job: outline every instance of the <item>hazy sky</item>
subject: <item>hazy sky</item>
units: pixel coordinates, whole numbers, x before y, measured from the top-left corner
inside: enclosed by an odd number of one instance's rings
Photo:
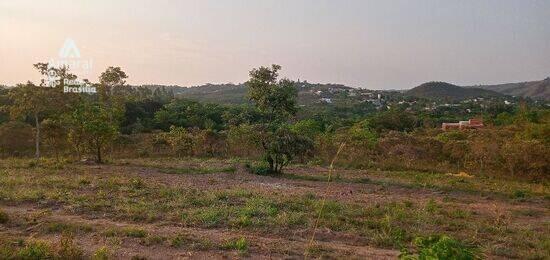
[[[132,84],[144,84],[148,83],[190,85],[246,81],[251,68],[275,63],[283,66],[283,75],[290,78],[325,83],[342,83],[352,86],[376,89],[409,88],[426,81],[438,80],[461,84],[496,83],[543,79],[550,75],[550,1],[510,0],[435,0],[431,1],[411,0],[396,1],[338,0],[221,0],[211,1],[153,0],[149,1],[123,0],[70,0],[64,1],[0,0],[0,83],[13,84],[30,80],[37,81],[39,76],[32,67],[33,63],[56,58],[66,39],[73,39],[81,54],[80,59],[93,65],[87,77],[96,82],[98,74],[108,66],[120,66],[126,71]]]

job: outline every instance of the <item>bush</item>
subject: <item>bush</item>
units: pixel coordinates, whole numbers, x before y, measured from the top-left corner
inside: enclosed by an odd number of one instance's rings
[[[270,173],[281,173],[283,167],[289,164],[294,158],[307,156],[309,152],[313,150],[313,142],[308,138],[297,134],[285,127],[281,127],[273,133],[269,133],[262,142],[265,152],[264,156],[265,160],[269,165]]]
[[[170,132],[161,134],[162,139],[166,140],[166,141],[171,147],[174,153],[175,153],[179,156],[189,156],[193,154],[194,141],[192,136],[186,128],[180,127],[170,126]]]
[[[60,241],[57,251],[57,253],[60,259],[82,259],[83,257],[83,253],[82,249],[78,247],[76,243],[74,241],[72,235],[67,234],[63,234]]]
[[[477,249],[466,245],[459,241],[444,235],[441,236],[417,237],[414,241],[414,243],[417,248],[418,254],[416,255],[412,254],[405,250],[399,255],[400,259],[408,259],[406,260],[418,259],[422,260],[427,259],[454,259],[459,260],[480,259],[480,255]]]
[[[267,175],[271,173],[270,169],[268,165],[264,163],[256,164],[248,164],[248,162],[245,166],[249,172],[254,174],[261,175]]]

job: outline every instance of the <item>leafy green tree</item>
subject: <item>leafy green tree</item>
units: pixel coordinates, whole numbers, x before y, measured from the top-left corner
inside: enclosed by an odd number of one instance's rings
[[[71,126],[69,134],[74,146],[78,149],[83,146],[89,151],[96,154],[96,163],[102,163],[103,159],[102,154],[105,147],[115,139],[118,134],[118,123],[111,119],[115,118],[113,110],[98,103],[93,103],[85,102],[76,107],[70,118]]]
[[[77,77],[70,73],[68,67],[64,66],[58,68],[52,67],[47,63],[38,63],[33,66],[47,79],[42,79],[40,85],[36,85],[31,82],[24,84],[20,84],[9,91],[8,96],[11,104],[7,109],[13,118],[27,117],[32,118],[35,128],[35,157],[38,158],[41,156],[40,146],[41,142],[41,122],[48,117],[57,116],[61,114],[71,107],[75,100],[75,95],[67,94],[63,95],[63,87],[66,80],[73,80]]]
[[[296,114],[297,110],[296,104],[297,92],[293,82],[287,79],[278,80],[278,72],[282,67],[278,65],[273,65],[270,67],[261,67],[250,72],[250,80],[246,83],[249,88],[248,93],[249,98],[259,110],[267,115],[269,123],[257,126],[258,131],[260,136],[259,141],[264,151],[264,159],[269,165],[269,171],[273,173],[281,173],[283,167],[289,163],[297,156],[301,156],[313,149],[313,143],[309,138],[302,136],[291,130],[285,125],[285,121]]]
[[[124,71],[119,67],[113,67],[111,66],[106,69],[106,71],[102,72],[99,78],[99,82],[101,87],[100,95],[102,95],[105,99],[105,96],[110,94],[117,93],[123,93],[124,89],[122,88],[126,85],[126,80],[128,77]]]
[[[275,173],[281,173],[283,167],[287,165],[296,157],[305,155],[313,149],[313,142],[308,138],[297,134],[286,127],[281,127],[272,133],[268,133],[265,139],[262,143],[265,151],[264,157],[269,166],[270,172]]]
[[[9,97],[12,103],[8,108],[13,118],[28,117],[32,118],[35,129],[35,157],[38,158],[41,156],[40,146],[41,140],[41,123],[47,116],[56,110],[55,104],[60,104],[55,100],[60,100],[54,89],[37,86],[30,82],[26,84],[20,84],[10,90]]]
[[[297,110],[296,104],[297,90],[294,86],[293,82],[287,79],[278,80],[278,72],[282,67],[278,65],[272,65],[271,68],[263,67],[250,71],[250,80],[246,83],[249,88],[248,93],[249,99],[263,112],[267,113],[270,121],[275,122],[279,122],[288,119],[288,117],[296,114]]]

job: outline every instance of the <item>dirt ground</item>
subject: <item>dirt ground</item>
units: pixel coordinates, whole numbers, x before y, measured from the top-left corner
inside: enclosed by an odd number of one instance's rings
[[[533,254],[534,258],[541,257],[548,253],[548,248],[542,247],[531,249],[524,245],[517,245],[518,249],[502,252],[505,248],[517,246],[513,240],[527,236],[549,236],[550,213],[546,185],[541,192],[521,201],[490,189],[475,191],[455,190],[438,186],[437,179],[424,188],[405,178],[388,175],[380,171],[358,170],[336,170],[334,182],[324,182],[329,169],[321,167],[290,167],[284,176],[261,176],[250,173],[242,163],[222,161],[216,162],[175,161],[150,163],[137,160],[130,160],[107,165],[72,165],[64,169],[64,178],[88,178],[93,185],[95,181],[116,178],[127,180],[138,180],[154,187],[167,187],[181,190],[194,189],[204,191],[243,190],[262,195],[268,198],[280,195],[292,198],[312,194],[317,198],[369,208],[393,202],[410,202],[416,205],[439,204],[444,215],[456,208],[468,213],[465,218],[458,215],[461,225],[475,219],[481,228],[462,233],[459,228],[451,229],[449,223],[422,223],[413,225],[430,225],[436,231],[447,233],[451,232],[460,238],[480,244],[491,240],[490,246],[481,245],[484,257],[493,258],[512,258]],[[239,228],[229,225],[205,226],[181,223],[169,217],[158,218],[153,221],[132,220],[118,215],[115,209],[97,210],[89,209],[83,210],[63,200],[58,201],[49,197],[36,200],[20,199],[8,192],[0,202],[0,208],[9,218],[8,222],[0,225],[0,235],[11,241],[15,239],[38,239],[55,243],[63,236],[62,232],[56,232],[51,223],[62,223],[62,231],[68,226],[81,228],[72,233],[74,240],[87,257],[91,257],[103,247],[107,248],[112,259],[212,259],[235,258],[271,259],[333,258],[360,259],[396,259],[401,251],[395,245],[375,243],[369,235],[350,229],[343,229],[321,226],[317,229],[313,244],[309,241],[313,231],[312,218],[317,212],[301,215],[309,218],[304,225],[271,230],[263,228]],[[170,170],[184,168],[200,169],[206,167],[212,168],[234,168],[201,174],[173,174]],[[499,231],[484,229],[493,225],[515,232],[510,238],[494,241]],[[114,230],[126,230],[130,229],[144,230],[146,235],[104,235]],[[247,242],[246,249],[223,246],[227,241],[243,237]],[[28,174],[39,170],[12,168],[7,167],[4,171]],[[16,183],[10,173],[3,173],[4,185]],[[77,191],[81,193],[96,192],[90,188]],[[408,231],[404,223],[403,230]]]

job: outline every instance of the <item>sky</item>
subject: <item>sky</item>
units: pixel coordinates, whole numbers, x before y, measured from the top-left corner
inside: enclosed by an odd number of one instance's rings
[[[129,75],[129,84],[159,84],[189,86],[210,83],[238,83],[246,81],[251,68],[273,64],[282,65],[281,76],[296,80],[324,83],[338,83],[372,89],[407,89],[428,81],[445,81],[460,85],[490,84],[539,80],[550,76],[550,0],[470,0],[450,1],[428,0],[246,0],[96,0],[92,1],[78,0],[0,0],[0,84],[12,85],[29,81],[39,81],[40,76],[31,65],[38,62],[69,60],[80,77],[96,81],[99,74],[109,66],[119,66]],[[76,46],[79,56],[60,57],[60,49]]]

